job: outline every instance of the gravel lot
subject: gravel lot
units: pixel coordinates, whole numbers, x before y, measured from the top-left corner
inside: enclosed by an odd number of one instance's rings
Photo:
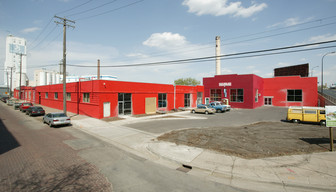
[[[128,124],[127,126],[144,131],[159,134],[158,140],[167,141],[185,145],[198,147],[238,156],[244,158],[259,158],[286,155],[308,153],[327,151],[330,149],[329,140],[329,129],[324,126],[313,124],[296,124],[285,122],[287,112],[287,108],[281,107],[262,107],[255,109],[235,109],[226,113],[217,113],[213,115],[196,114],[186,113],[186,116],[200,117],[204,119],[179,119],[169,120],[169,118],[159,118],[152,121],[132,124]],[[334,139],[336,137],[335,130],[334,132]],[[174,114],[169,115],[174,117]]]
[[[158,137],[158,140],[173,142],[177,144],[181,144],[191,146],[202,148],[237,156],[248,159],[270,157],[286,155],[320,152],[327,151],[330,149],[329,142],[329,129],[320,125],[302,124],[296,124],[284,122],[260,122],[252,124],[236,127],[217,127],[202,129],[196,128],[181,130],[176,130]],[[335,139],[336,134],[334,134]]]

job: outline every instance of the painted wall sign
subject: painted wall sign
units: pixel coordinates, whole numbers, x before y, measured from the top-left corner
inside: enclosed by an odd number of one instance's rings
[[[230,82],[220,82],[219,85],[220,86],[226,87],[227,86],[232,86],[232,83]]]

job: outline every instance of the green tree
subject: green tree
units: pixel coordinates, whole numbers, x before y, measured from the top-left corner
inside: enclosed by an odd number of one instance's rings
[[[196,85],[200,85],[200,81],[197,80],[193,78],[188,77],[190,78],[180,78],[174,81],[174,84],[177,85],[190,85],[194,86]]]

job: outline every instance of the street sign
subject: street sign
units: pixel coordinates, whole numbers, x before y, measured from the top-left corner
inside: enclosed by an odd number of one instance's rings
[[[336,106],[325,106],[326,110],[326,127],[336,127]]]

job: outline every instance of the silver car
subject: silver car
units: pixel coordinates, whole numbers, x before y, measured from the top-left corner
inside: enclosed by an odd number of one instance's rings
[[[58,113],[50,113],[46,114],[43,118],[43,123],[45,123],[49,124],[50,127],[54,126],[63,125],[70,125],[71,123],[70,117],[66,116],[66,114],[61,112],[56,112]]]
[[[197,106],[197,108],[191,110],[191,113],[202,113],[209,114],[213,114],[217,111],[213,108],[211,108],[207,106],[203,105],[201,106]]]

